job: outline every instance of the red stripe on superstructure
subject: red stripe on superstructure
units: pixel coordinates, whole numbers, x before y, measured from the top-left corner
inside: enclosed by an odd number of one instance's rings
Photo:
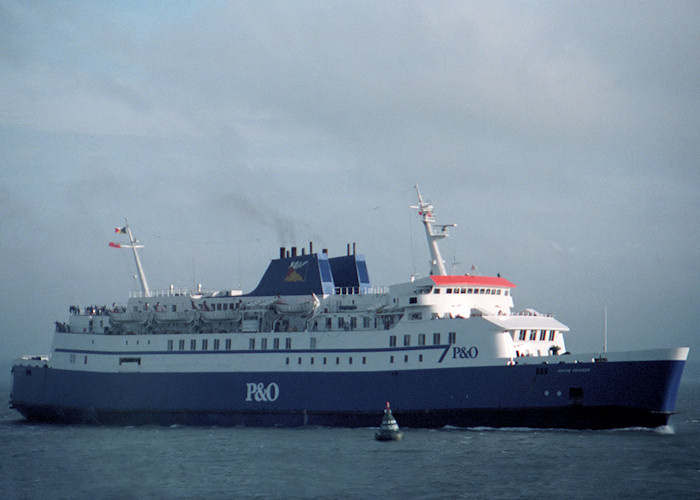
[[[441,286],[490,286],[501,287],[514,288],[517,286],[504,278],[497,277],[481,276],[459,275],[433,275],[430,276],[436,285]]]

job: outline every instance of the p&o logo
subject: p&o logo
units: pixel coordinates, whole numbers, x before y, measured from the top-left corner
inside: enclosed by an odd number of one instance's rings
[[[476,346],[466,347],[461,347],[457,346],[452,348],[452,358],[455,359],[459,358],[460,359],[475,359],[478,355],[478,350]]]
[[[266,387],[264,383],[252,383],[248,382],[246,386],[247,393],[245,401],[272,402],[276,400],[279,396],[279,386],[274,382],[269,383]]]

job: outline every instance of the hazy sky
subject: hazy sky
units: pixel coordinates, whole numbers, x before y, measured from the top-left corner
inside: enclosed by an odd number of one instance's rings
[[[515,283],[515,307],[551,312],[573,330],[566,343],[570,350],[599,350],[602,345],[603,307],[607,305],[610,350],[688,345],[697,349],[700,318],[700,10],[699,2],[406,2],[6,2],[0,9],[0,360],[49,351],[54,321],[67,321],[68,306],[125,302],[128,291],[137,288],[131,254],[106,246],[125,217],[145,247],[141,256],[152,289],[173,285],[252,289],[281,245],[315,246],[340,255],[351,241],[366,258],[373,283],[384,286],[428,271],[428,253],[417,215],[408,207],[415,202],[414,183],[433,201],[439,222],[458,224],[442,248],[450,267],[463,274],[475,264],[481,274],[501,274]]]

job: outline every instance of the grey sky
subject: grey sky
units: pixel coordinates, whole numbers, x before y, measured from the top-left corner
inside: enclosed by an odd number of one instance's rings
[[[515,305],[551,312],[572,328],[568,348],[594,351],[602,345],[602,309],[607,304],[611,350],[699,344],[700,206],[700,6],[695,2],[143,2],[91,2],[3,2],[0,6],[0,275],[0,360],[49,350],[54,320],[66,321],[69,304],[111,304],[138,287],[130,254],[106,246],[126,215],[145,248],[141,256],[152,288],[200,283],[209,288],[253,288],[280,245],[309,245],[343,254],[346,243],[356,241],[375,284],[389,284],[428,270],[428,252],[412,205],[415,181],[434,203],[439,221],[458,224],[442,251],[462,274],[475,264],[483,275],[499,273],[516,283]]]

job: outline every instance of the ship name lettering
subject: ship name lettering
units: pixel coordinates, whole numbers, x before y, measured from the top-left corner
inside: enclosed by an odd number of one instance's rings
[[[246,383],[246,389],[247,393],[245,401],[270,402],[277,400],[279,396],[279,386],[274,382],[269,383],[266,387],[264,383],[248,382],[250,383]]]
[[[476,346],[466,347],[462,347],[456,346],[452,348],[453,359],[461,358],[459,359],[475,359],[478,355],[478,349]]]

